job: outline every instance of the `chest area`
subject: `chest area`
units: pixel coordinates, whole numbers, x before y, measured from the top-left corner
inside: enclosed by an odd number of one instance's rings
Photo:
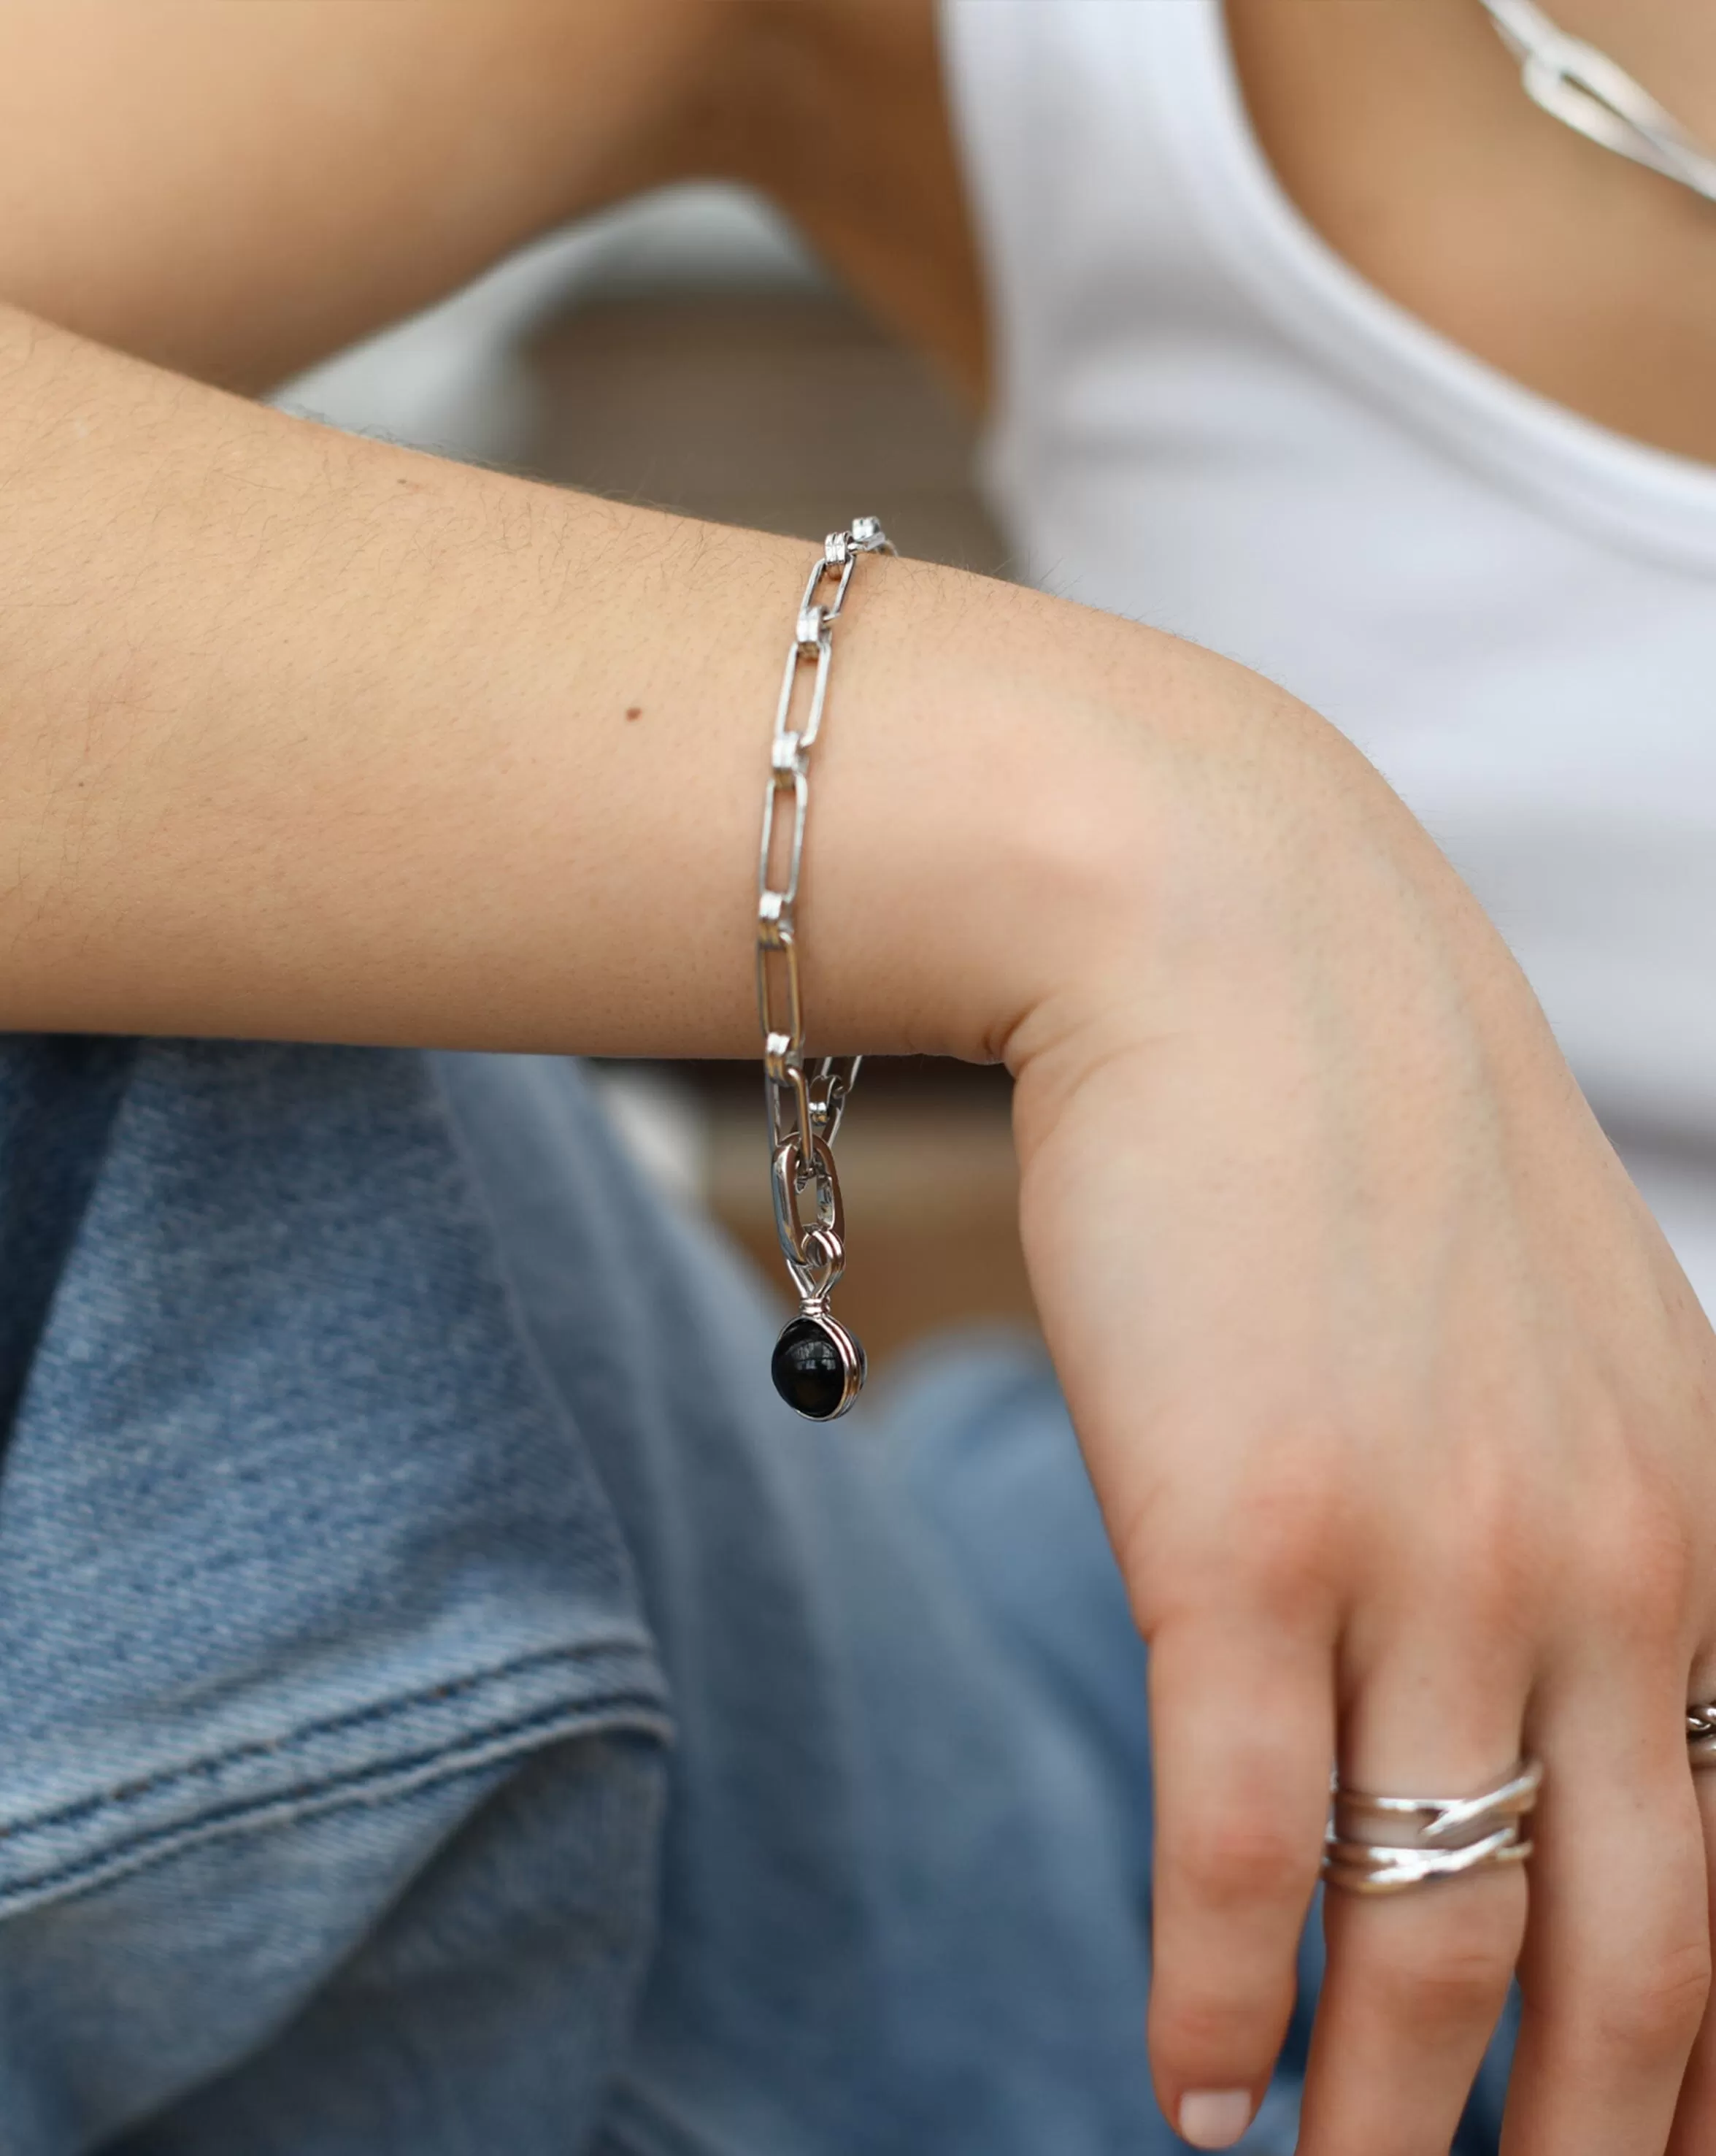
[[[1517,67],[1475,0],[1382,8],[1355,0],[1226,0],[1227,36],[1251,126],[1279,185],[1319,234],[1367,281],[1434,330],[1529,388],[1622,434],[1698,459],[1716,463],[1716,206],[1579,136],[1529,103]],[[1581,8],[1603,17],[1602,0],[1562,0],[1565,26],[1597,42],[1606,26],[1621,63],[1665,69],[1678,58],[1676,88],[1651,84],[1692,127],[1716,115],[1716,28],[1706,18],[1690,37],[1669,1],[1610,24],[1571,20]],[[1655,22],[1657,38],[1627,34]]]

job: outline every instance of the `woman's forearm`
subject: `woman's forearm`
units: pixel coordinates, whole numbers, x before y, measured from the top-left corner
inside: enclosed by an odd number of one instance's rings
[[[810,551],[802,543],[689,523],[419,456],[288,419],[14,316],[4,321],[0,500],[0,1023],[14,1029],[120,1029],[643,1053],[748,1054],[756,1046],[750,957],[756,838],[774,696]],[[848,606],[819,764],[804,902],[811,1021],[820,1045],[985,1054],[1065,947],[1057,886],[1075,882],[1115,819],[1113,768],[1079,779],[1080,732],[1111,725],[1123,675],[1197,668],[1181,647],[1018,592],[906,564],[866,561]]]

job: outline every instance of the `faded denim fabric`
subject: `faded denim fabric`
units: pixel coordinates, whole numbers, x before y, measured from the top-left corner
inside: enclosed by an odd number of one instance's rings
[[[0,1394],[11,1406],[0,1488],[0,2145],[8,2156],[52,2156],[93,2147],[278,2036],[370,1939],[377,1921],[520,1759],[567,1744],[592,1857],[563,1954],[580,1963],[587,2072],[599,2075],[624,2025],[650,1944],[667,1692],[618,1530],[586,1451],[522,1337],[495,1240],[429,1067],[415,1056],[217,1045],[23,1040],[0,1055],[0,1276],[6,1312]],[[366,2149],[476,2146],[419,2132],[407,2102]]]
[[[777,1317],[702,1229],[649,1204],[552,1065],[461,1060],[442,1068],[484,1188],[504,1194],[505,1241],[525,1317],[597,1460],[626,1532],[676,1706],[659,1939],[607,2114],[604,2149],[638,2156],[965,2156],[1143,2151],[1152,2107],[1141,2041],[1146,1959],[1126,1883],[1132,1794],[992,1637],[959,1573],[904,1502],[878,1437],[859,1414],[832,1427],[805,1424],[779,1406],[766,1372]],[[568,1240],[569,1219],[597,1224],[586,1258]]]
[[[813,1430],[779,1408],[766,1375],[772,1318],[711,1240],[663,1210],[617,1155],[573,1069],[547,1062],[211,1044],[12,1040],[0,1054],[0,2148],[6,2156],[1025,2156],[1160,2149],[1140,2045],[1146,1964],[1136,1916],[1136,1789],[997,1632],[860,1423]]]

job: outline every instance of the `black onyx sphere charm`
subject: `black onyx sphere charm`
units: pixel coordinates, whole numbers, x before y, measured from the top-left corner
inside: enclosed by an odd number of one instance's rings
[[[856,1399],[865,1378],[866,1361],[862,1346],[827,1312],[803,1312],[789,1322],[778,1337],[770,1367],[775,1388],[784,1401],[804,1417],[819,1420],[832,1419],[844,1413]]]

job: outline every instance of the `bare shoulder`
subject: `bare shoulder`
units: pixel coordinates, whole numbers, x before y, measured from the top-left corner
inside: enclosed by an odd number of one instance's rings
[[[265,385],[451,290],[521,243],[592,208],[673,178],[711,174],[749,179],[776,198],[854,290],[976,397],[985,372],[981,300],[940,79],[934,0],[352,0],[336,8],[310,0],[161,0],[142,10],[131,0],[13,0],[0,10],[0,302],[186,372],[243,388]]]

